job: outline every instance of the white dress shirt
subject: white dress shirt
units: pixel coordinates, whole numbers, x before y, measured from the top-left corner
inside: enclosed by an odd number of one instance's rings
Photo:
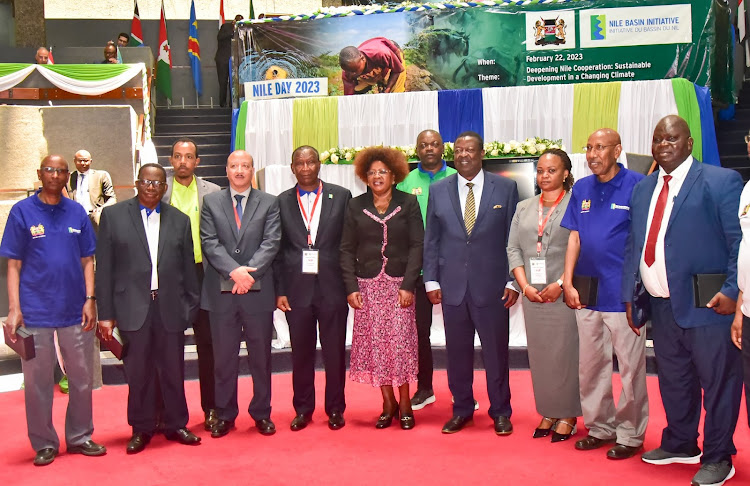
[[[644,259],[646,244],[643,250],[640,262],[640,272],[642,281],[647,291],[655,297],[666,298],[670,297],[666,268],[664,245],[664,240],[673,206],[676,198],[694,161],[691,155],[670,174],[668,174],[660,167],[658,181],[654,190],[650,203],[646,233],[646,242],[647,240],[658,198],[664,184],[664,175],[672,175],[672,179],[670,180],[667,200],[655,247],[655,260],[651,267],[647,266]]]
[[[741,195],[739,207],[739,219],[742,232],[742,238],[739,249],[737,265],[738,287],[743,293],[741,308],[743,315],[750,317],[750,288],[747,287],[750,282],[750,181],[745,186]]]
[[[159,242],[160,220],[160,213],[154,210],[147,216],[146,208],[140,210],[146,234],[152,266],[151,279],[151,290],[158,290],[158,263],[157,259]]]
[[[324,194],[322,194],[322,188],[319,189],[320,196],[312,214],[310,214],[318,194],[310,193],[300,197],[298,204],[301,202],[300,213],[306,228],[309,222],[309,229],[313,246],[316,240],[317,232],[320,220],[321,208],[322,207]],[[296,194],[299,194],[298,188],[295,187]],[[304,212],[303,214],[302,207],[304,207]]]
[[[78,172],[77,177],[77,184],[76,189],[75,200],[79,203],[85,208],[88,213],[92,213],[93,209],[90,198],[89,189],[88,171],[86,172]]]

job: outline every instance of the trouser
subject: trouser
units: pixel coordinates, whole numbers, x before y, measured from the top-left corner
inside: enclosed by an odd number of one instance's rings
[[[432,314],[433,306],[427,297],[424,284],[421,280],[416,287],[415,292],[416,323],[418,343],[418,361],[417,390],[433,391],[433,359],[430,338],[430,334],[432,322]]]
[[[209,315],[207,310],[200,309],[193,324],[194,337],[198,359],[198,370],[202,410],[206,413],[215,408],[215,404],[214,395],[215,391],[214,376],[214,360]],[[201,262],[196,265],[196,270],[199,280],[199,284],[203,284],[204,270]]]
[[[216,65],[219,87],[219,102],[221,107],[225,107],[227,104],[227,95],[229,83],[229,58],[224,60],[217,60]]]
[[[65,438],[67,447],[79,445],[91,439],[93,432],[92,409],[92,391],[93,373],[92,356],[94,331],[84,332],[80,324],[70,326],[54,328],[26,327],[34,336],[36,358],[22,361],[24,380],[24,392],[28,434],[32,447],[36,451],[47,448],[59,449],[60,442],[53,424],[52,409],[54,390],[54,369],[57,361],[53,335],[57,331],[60,348],[66,367],[69,385],[69,394],[65,425]]]

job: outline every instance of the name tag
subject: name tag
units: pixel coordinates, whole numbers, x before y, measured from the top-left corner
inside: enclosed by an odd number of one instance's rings
[[[302,250],[302,274],[318,274],[319,262],[319,250]]]
[[[546,262],[545,258],[539,257],[531,257],[530,260],[530,282],[532,285],[543,284],[547,284],[546,266]]]

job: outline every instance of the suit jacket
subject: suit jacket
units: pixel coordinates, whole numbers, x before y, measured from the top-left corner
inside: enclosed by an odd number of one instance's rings
[[[474,304],[481,307],[502,299],[505,285],[510,280],[506,250],[511,223],[519,199],[516,181],[484,171],[484,185],[475,223],[471,236],[467,235],[458,194],[458,180],[455,174],[433,184],[430,188],[427,211],[427,219],[424,249],[424,282],[437,281],[441,286],[443,304],[458,306],[468,294]]]
[[[720,315],[707,308],[696,308],[694,304],[693,285],[693,275],[704,273],[727,273],[727,278],[720,292],[735,300],[738,295],[736,262],[741,238],[741,231],[737,214],[738,201],[743,187],[742,179],[736,171],[703,164],[695,159],[675,200],[666,231],[664,243],[666,266],[671,305],[675,320],[681,328],[689,328],[715,324],[730,324],[734,315]],[[636,279],[640,278],[639,267],[645,244],[650,202],[658,180],[659,174],[658,170],[635,185],[631,198],[631,220],[630,231],[626,244],[622,290],[623,302],[632,302]]]
[[[385,273],[393,277],[404,277],[400,289],[414,292],[422,264],[422,251],[424,236],[424,227],[418,202],[415,195],[408,194],[394,188],[391,201],[385,214],[380,216],[374,206],[373,195],[369,191],[351,200],[345,220],[341,246],[341,265],[347,294],[359,291],[357,277],[370,278],[376,277],[381,271],[383,262],[381,252],[383,241],[383,227],[363,212],[364,208],[379,217],[384,217],[392,213],[398,205],[402,209],[387,222],[388,232],[388,239],[384,254],[388,259],[385,268]]]
[[[202,210],[203,200],[204,196],[210,193],[220,191],[221,187],[213,183],[196,176],[196,181],[198,193],[199,210]],[[167,190],[161,201],[170,205],[173,186],[174,184],[174,176],[170,175],[167,179]]]
[[[234,207],[229,187],[222,190],[206,195],[203,200],[200,230],[205,271],[201,297],[201,308],[211,311],[216,311],[234,303],[241,306],[247,313],[272,312],[275,308],[275,299],[272,263],[279,249],[281,237],[281,225],[278,198],[253,188],[245,205],[240,231],[237,227],[234,214]],[[242,265],[257,268],[253,276],[261,285],[260,291],[251,291],[243,295],[221,294],[221,279],[229,279],[230,272]]]
[[[231,42],[234,32],[234,24],[230,21],[224,23],[220,28],[217,34],[217,49],[214,60],[218,62],[228,63],[231,55]]]
[[[324,301],[341,303],[346,300],[346,296],[339,259],[342,233],[347,205],[352,197],[349,190],[337,185],[323,182],[322,193],[320,197],[320,218],[313,250],[318,250],[319,264],[319,271],[317,275],[303,274],[301,269],[302,251],[308,249],[306,227],[299,208],[296,186],[278,195],[282,227],[282,234],[279,252],[274,263],[274,276],[276,280],[276,296],[286,295],[293,310],[297,306],[310,307],[315,291],[315,286],[320,285],[320,294]]]
[[[118,327],[125,331],[137,331],[144,324],[151,302],[151,274],[152,264],[145,230],[137,197],[103,209],[96,253],[97,270],[96,289],[99,320],[116,319]],[[193,321],[198,308],[199,288],[195,267],[192,239],[189,218],[177,209],[161,203],[157,267],[159,279],[159,307],[162,321],[169,332],[183,332]]]
[[[106,171],[101,170],[89,169],[85,175],[88,182],[88,187],[91,204],[94,209],[91,215],[95,223],[99,224],[102,207],[114,205],[117,201],[110,174]],[[70,182],[70,198],[75,200],[78,186],[78,181],[79,171],[73,171],[70,175],[69,184]]]

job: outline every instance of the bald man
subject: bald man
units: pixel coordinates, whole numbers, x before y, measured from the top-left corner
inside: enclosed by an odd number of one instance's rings
[[[102,208],[114,205],[117,201],[111,177],[107,171],[91,169],[92,157],[88,151],[80,150],[75,153],[74,160],[77,170],[71,173],[69,182],[70,188],[70,197],[81,204],[87,210],[96,231],[98,229]]]
[[[228,156],[226,171],[230,187],[204,196],[201,214],[200,232],[205,271],[201,296],[201,307],[209,312],[214,355],[216,422],[212,429],[211,436],[218,439],[231,431],[238,415],[238,355],[241,341],[245,339],[249,367],[253,382],[253,396],[248,409],[261,435],[273,435],[276,429],[270,418],[271,408],[271,342],[273,326],[273,313],[276,307],[272,263],[280,247],[281,235],[280,207],[277,198],[252,187],[254,169],[252,155],[239,149]]]
[[[44,47],[39,47],[35,55],[35,60],[36,64],[49,64],[49,50]]]

